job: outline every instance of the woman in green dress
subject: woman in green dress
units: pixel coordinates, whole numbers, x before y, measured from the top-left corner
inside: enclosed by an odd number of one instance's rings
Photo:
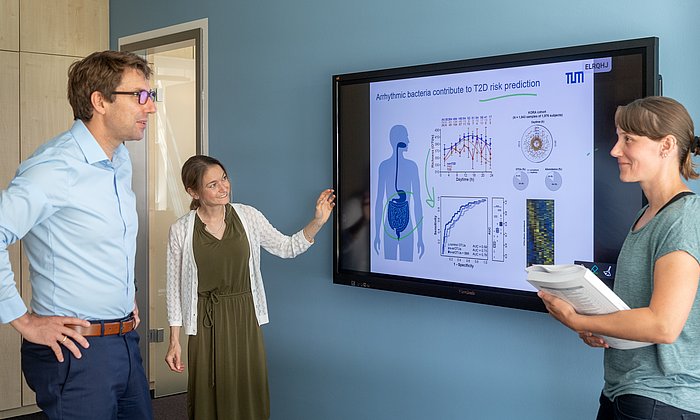
[[[334,206],[335,195],[331,189],[324,190],[316,201],[314,218],[309,224],[292,236],[286,236],[275,229],[259,211],[250,206],[230,202],[230,184],[226,170],[217,159],[197,154],[186,161],[182,169],[182,181],[187,192],[192,196],[191,211],[176,221],[170,228],[167,258],[167,305],[170,328],[170,345],[165,360],[172,371],[184,372],[180,341],[181,328],[188,337],[188,414],[190,419],[235,419],[256,420],[269,418],[269,400],[265,354],[260,326],[268,322],[267,307],[260,269],[260,246],[275,255],[291,259],[309,249],[316,234],[328,219]]]

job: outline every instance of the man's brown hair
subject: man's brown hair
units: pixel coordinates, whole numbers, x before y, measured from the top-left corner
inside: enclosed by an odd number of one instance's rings
[[[152,72],[146,60],[133,53],[107,50],[93,53],[81,60],[74,62],[69,68],[67,94],[69,102],[73,110],[74,118],[89,122],[93,115],[93,109],[91,98],[93,92],[100,92],[109,103],[114,100],[113,92],[121,82],[124,71],[129,68],[137,70],[143,74],[146,79],[150,78]]]

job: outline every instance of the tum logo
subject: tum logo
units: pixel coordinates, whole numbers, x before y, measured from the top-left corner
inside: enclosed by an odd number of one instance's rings
[[[582,71],[579,71],[575,72],[569,72],[565,73],[566,75],[566,83],[569,84],[583,83],[584,81],[584,72]]]

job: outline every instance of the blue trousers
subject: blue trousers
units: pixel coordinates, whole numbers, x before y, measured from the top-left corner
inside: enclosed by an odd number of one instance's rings
[[[149,388],[143,367],[139,349],[139,335],[135,330],[121,336],[87,337],[90,346],[86,349],[79,347],[83,357],[77,359],[63,346],[64,363],[58,362],[54,353],[49,347],[23,341],[21,350],[22,358],[22,369],[29,387],[36,393],[37,404],[51,420],[107,419],[151,420],[153,416]]]
[[[605,395],[601,394],[600,399],[600,408],[597,416],[597,420],[671,420],[675,419],[680,420],[700,420],[700,414],[693,413],[665,404],[654,399],[632,394],[621,395],[613,401],[609,400]]]

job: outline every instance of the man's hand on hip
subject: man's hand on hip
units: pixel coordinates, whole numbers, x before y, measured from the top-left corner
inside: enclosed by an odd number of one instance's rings
[[[89,344],[86,338],[67,325],[77,325],[87,327],[91,326],[88,321],[73,317],[51,316],[46,317],[33,314],[27,312],[20,317],[10,322],[10,323],[22,336],[26,340],[36,344],[46,345],[51,348],[54,352],[58,361],[63,363],[64,359],[61,346],[65,346],[76,358],[81,358],[81,353],[77,343],[84,348],[88,348]]]

